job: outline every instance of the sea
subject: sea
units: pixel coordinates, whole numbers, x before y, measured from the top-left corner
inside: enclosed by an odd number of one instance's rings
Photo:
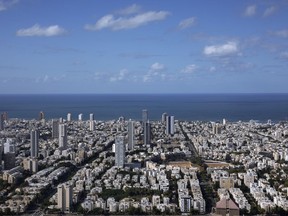
[[[40,95],[36,94],[32,95],[9,95],[2,94],[0,97],[0,113],[7,112],[9,118],[32,119],[38,119],[40,110],[45,113],[45,119],[66,118],[68,113],[72,113],[72,119],[76,120],[81,112],[84,120],[88,119],[90,113],[94,113],[95,120],[112,120],[121,117],[128,119],[141,120],[142,116],[142,109],[148,110],[148,118],[153,121],[160,120],[163,113],[165,112],[169,115],[175,116],[175,119],[187,121],[222,121],[223,118],[230,122],[255,120],[261,122],[266,122],[270,120],[275,123],[288,120],[288,94],[48,94]]]

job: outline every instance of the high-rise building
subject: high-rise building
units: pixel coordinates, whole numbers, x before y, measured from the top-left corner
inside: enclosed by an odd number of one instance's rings
[[[161,122],[165,124],[166,123],[167,113],[165,111],[162,115],[161,121],[163,121]]]
[[[149,121],[149,119],[144,125],[144,135],[143,139],[144,141],[144,145],[146,145],[150,144],[151,140],[151,125]]]
[[[94,131],[95,128],[94,115],[92,112],[89,117],[89,129],[90,131]]]
[[[78,120],[81,121],[83,120],[83,114],[81,112],[78,116]]]
[[[125,149],[124,140],[124,136],[117,136],[115,139],[115,166],[120,167],[124,167],[125,159]]]
[[[67,125],[65,124],[59,124],[59,148],[64,149],[68,148],[67,147]]]
[[[70,122],[72,121],[72,115],[73,114],[69,113],[67,115],[67,121]]]
[[[57,190],[57,196],[58,208],[62,210],[60,211],[70,211],[72,205],[73,193],[73,189],[71,185],[66,183],[67,184],[62,184],[58,185]]]
[[[14,168],[15,166],[16,158],[15,160],[16,150],[15,141],[13,139],[9,138],[7,138],[6,141],[6,143],[4,143],[4,152],[3,157],[4,165],[4,169],[7,170]]]
[[[54,119],[52,121],[52,138],[58,138],[59,136],[59,121]]]
[[[174,120],[174,116],[166,116],[166,134],[169,135],[174,135],[175,131]]]
[[[4,114],[1,113],[0,116],[0,130],[4,130]]]
[[[35,157],[36,158],[38,157],[39,141],[39,131],[37,130],[32,130],[30,134],[30,149],[31,147],[30,153],[31,157]]]
[[[45,119],[45,115],[43,111],[40,111],[39,116],[39,120],[44,120]]]
[[[142,109],[142,121],[144,127],[145,124],[148,120],[148,110],[144,109],[143,111]]]
[[[128,122],[128,150],[132,150],[133,152],[134,148],[134,122],[130,119]]]

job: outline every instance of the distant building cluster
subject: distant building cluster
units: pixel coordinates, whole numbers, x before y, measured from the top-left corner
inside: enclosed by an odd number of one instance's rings
[[[0,194],[4,198],[0,205],[0,214],[15,214],[33,211],[38,214],[51,213],[69,213],[73,212],[93,214],[142,214],[199,214],[226,215],[255,214],[288,212],[288,148],[288,122],[274,123],[270,121],[266,123],[251,122],[229,122],[225,119],[220,122],[180,121],[165,112],[156,120],[149,120],[148,109],[143,109],[139,120],[125,119],[125,117],[108,121],[95,120],[94,114],[90,113],[87,118],[81,113],[73,119],[72,113],[68,113],[66,118],[46,119],[43,110],[39,114],[39,118],[30,120],[8,118],[8,113],[2,113],[0,117],[0,165],[1,175]],[[34,210],[35,202],[40,202],[41,210]]]

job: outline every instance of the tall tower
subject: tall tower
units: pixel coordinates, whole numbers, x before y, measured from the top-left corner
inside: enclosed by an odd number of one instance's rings
[[[144,145],[150,144],[151,140],[151,125],[149,121],[149,120],[145,123],[144,128]]]
[[[142,112],[142,119],[143,127],[145,124],[148,120],[148,110],[147,109],[143,109]]]
[[[73,193],[73,189],[71,185],[69,184],[59,184],[57,188],[57,194],[58,208],[62,210],[63,211],[70,211],[72,205]]]
[[[31,147],[30,145],[31,149],[30,154],[33,159],[33,157],[37,158],[38,157],[39,141],[39,131],[37,130],[32,130],[30,134],[30,143]]]
[[[89,117],[89,127],[90,131],[94,131],[95,128],[94,115],[92,112]]]
[[[52,138],[58,138],[59,136],[59,121],[54,119],[52,121]]]
[[[43,111],[40,111],[39,116],[39,120],[44,120],[45,119],[45,115]]]
[[[124,167],[125,159],[125,149],[124,140],[124,136],[117,136],[115,139],[115,166],[120,167]]]
[[[0,130],[4,130],[4,114],[1,113],[0,116]]]
[[[67,115],[67,120],[68,122],[72,121],[72,115],[73,114],[69,113]]]
[[[167,135],[174,135],[175,131],[174,120],[174,116],[167,116],[166,119],[166,131],[165,131]]]
[[[78,121],[82,121],[83,119],[83,114],[81,112],[78,116]]]
[[[67,147],[67,125],[65,124],[59,124],[59,148],[66,149]]]
[[[165,111],[162,115],[162,117],[161,122],[165,124],[166,123],[167,113]]]
[[[133,152],[134,148],[134,122],[130,119],[128,122],[128,150],[132,150]]]

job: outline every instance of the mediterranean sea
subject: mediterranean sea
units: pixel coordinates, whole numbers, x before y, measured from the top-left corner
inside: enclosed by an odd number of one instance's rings
[[[66,119],[67,113],[71,113],[74,120],[78,119],[78,114],[83,113],[84,120],[89,119],[89,113],[94,113],[95,120],[107,120],[118,119],[121,115],[127,119],[141,120],[142,116],[142,109],[148,109],[148,116],[150,120],[160,120],[162,113],[166,112],[169,115],[174,115],[176,119],[190,121],[220,121],[224,118],[230,121],[242,121],[257,120],[261,122],[265,122],[270,119],[274,122],[284,121],[288,120],[288,94],[100,94],[56,94],[34,95],[6,95],[2,94],[0,97],[0,112],[8,112],[9,118],[37,119],[40,111],[44,111],[46,119],[58,118],[62,117]]]

